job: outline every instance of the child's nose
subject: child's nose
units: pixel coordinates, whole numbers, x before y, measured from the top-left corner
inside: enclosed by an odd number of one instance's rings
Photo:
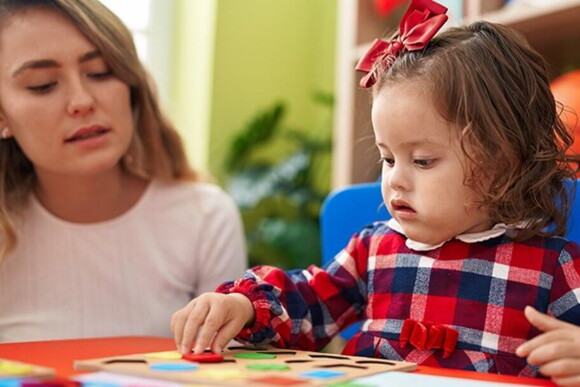
[[[409,171],[405,168],[399,164],[395,164],[393,167],[389,169],[387,179],[388,179],[388,183],[391,189],[396,190],[405,190],[409,189]]]

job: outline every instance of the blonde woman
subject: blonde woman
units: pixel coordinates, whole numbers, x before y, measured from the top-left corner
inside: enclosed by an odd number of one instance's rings
[[[130,33],[116,16],[96,0],[0,0],[0,260],[0,342],[123,335],[171,335],[167,322],[171,313],[200,293],[213,290],[217,284],[240,275],[246,266],[246,255],[239,213],[231,199],[216,186],[201,182],[197,173],[188,166],[182,144],[176,131],[162,113],[145,70],[138,59]]]

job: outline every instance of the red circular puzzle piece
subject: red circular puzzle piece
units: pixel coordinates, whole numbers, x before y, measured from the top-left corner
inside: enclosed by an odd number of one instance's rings
[[[222,362],[224,361],[224,357],[222,355],[210,353],[205,353],[203,354],[188,354],[182,355],[182,358],[189,361],[193,362],[202,363],[213,363]]]

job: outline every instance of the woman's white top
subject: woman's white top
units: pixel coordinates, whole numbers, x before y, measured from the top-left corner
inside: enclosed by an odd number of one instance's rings
[[[239,213],[233,201],[218,186],[202,183],[166,183],[153,180],[136,204],[124,214],[112,220],[97,223],[83,224],[64,221],[50,213],[32,196],[29,206],[17,220],[18,243],[15,251],[8,255],[0,269],[0,342],[30,341],[54,339],[130,335],[170,336],[170,319],[172,314],[202,292],[212,291],[222,282],[240,277],[247,265],[244,237]]]

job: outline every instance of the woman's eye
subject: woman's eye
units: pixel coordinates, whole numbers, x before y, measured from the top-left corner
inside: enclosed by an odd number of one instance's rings
[[[37,93],[45,93],[51,90],[56,86],[57,82],[50,82],[52,83],[48,83],[39,85],[31,86],[27,86],[27,89]]]
[[[413,161],[415,162],[414,163],[420,167],[424,168],[432,166],[432,165],[435,160],[433,159],[417,159]]]
[[[102,79],[107,78],[113,75],[112,71],[111,70],[107,70],[102,72],[88,73],[88,77],[95,79]]]

